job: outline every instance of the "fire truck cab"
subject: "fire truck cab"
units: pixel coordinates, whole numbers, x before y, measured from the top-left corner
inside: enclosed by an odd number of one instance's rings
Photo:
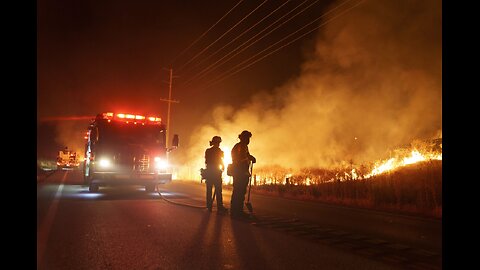
[[[89,186],[89,192],[97,192],[100,186],[123,184],[144,186],[146,191],[152,192],[158,184],[165,184],[172,181],[172,174],[169,170],[168,157],[168,152],[178,147],[178,135],[174,135],[171,149],[166,146],[166,128],[159,117],[152,116],[148,117],[140,115],[107,112],[99,114],[91,122],[88,127],[85,148],[85,156],[83,170],[85,184]]]

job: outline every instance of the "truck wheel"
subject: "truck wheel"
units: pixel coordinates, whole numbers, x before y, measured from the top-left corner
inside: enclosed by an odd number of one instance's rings
[[[87,175],[86,174],[85,170],[84,169],[83,176],[83,183],[84,185],[88,185],[89,180]]]
[[[84,185],[90,185],[90,184],[92,180],[92,170],[90,166],[89,165],[85,165],[83,169],[84,183]]]
[[[86,185],[90,185],[91,181],[93,180],[92,177],[91,173],[87,174],[89,175],[84,176],[84,184]]]
[[[150,185],[146,185],[145,188],[146,192],[154,192],[155,190],[155,185],[153,184],[148,184]]]
[[[98,192],[99,188],[99,186],[95,184],[91,183],[89,186],[89,192]]]

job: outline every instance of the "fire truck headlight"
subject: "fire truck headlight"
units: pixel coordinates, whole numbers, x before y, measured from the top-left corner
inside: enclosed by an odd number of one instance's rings
[[[154,158],[155,164],[156,169],[166,169],[168,166],[168,164],[166,160],[160,158],[160,157],[156,157]]]
[[[110,164],[110,160],[103,158],[101,160],[100,158],[99,164],[101,167],[106,168],[110,167],[111,163]]]

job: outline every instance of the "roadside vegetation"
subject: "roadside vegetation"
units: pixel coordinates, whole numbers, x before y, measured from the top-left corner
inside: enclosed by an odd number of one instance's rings
[[[294,174],[288,174],[285,169],[278,167],[272,167],[256,169],[252,184],[252,193],[283,197],[293,199],[314,201],[356,207],[437,218],[442,218],[442,160],[428,160],[403,167],[367,178],[361,178],[349,177],[348,170],[333,170],[306,168]]]
[[[39,169],[43,171],[47,170],[55,170],[57,167],[55,160],[39,159],[37,161],[37,173]]]

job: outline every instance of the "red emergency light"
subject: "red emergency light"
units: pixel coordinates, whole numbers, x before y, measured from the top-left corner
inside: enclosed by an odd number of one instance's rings
[[[107,112],[102,114],[103,119],[107,119],[108,121],[109,122],[113,120],[120,121],[127,123],[131,123],[132,121],[134,124],[141,123],[143,126],[145,123],[150,124],[161,124],[161,119],[160,117],[152,116],[146,117],[142,115],[119,113],[114,114],[113,112]]]

